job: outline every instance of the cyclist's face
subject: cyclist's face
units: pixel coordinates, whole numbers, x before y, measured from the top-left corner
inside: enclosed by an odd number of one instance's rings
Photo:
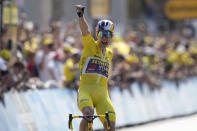
[[[103,49],[105,49],[110,43],[112,39],[112,35],[113,36],[111,32],[109,31],[99,31],[98,34],[98,38],[99,46]]]

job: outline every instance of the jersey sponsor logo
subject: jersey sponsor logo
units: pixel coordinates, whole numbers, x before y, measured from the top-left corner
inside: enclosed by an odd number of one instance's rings
[[[94,74],[101,75],[107,78],[108,77],[109,63],[99,59],[98,58],[88,57],[87,62],[86,60],[86,65],[85,65],[83,70],[83,74]]]
[[[93,56],[101,59],[101,57],[97,55],[95,55]]]

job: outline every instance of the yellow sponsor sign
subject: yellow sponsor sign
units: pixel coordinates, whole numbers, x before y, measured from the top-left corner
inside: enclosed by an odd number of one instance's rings
[[[4,2],[3,11],[3,24],[6,25],[17,25],[18,21],[18,9],[16,3],[12,2]]]
[[[11,18],[12,16],[11,20],[11,24],[14,25],[18,24],[18,8],[16,4],[17,3],[12,2],[11,5]]]
[[[10,9],[8,7],[4,7],[3,10],[3,24],[9,24],[10,22],[10,16],[11,18],[10,13]]]
[[[168,18],[176,20],[181,19],[197,18],[197,0],[170,0],[166,3],[165,8],[165,13]]]
[[[110,0],[90,0],[90,13],[92,17],[97,17],[95,18],[99,17],[97,18],[101,17],[106,16],[109,14],[110,8]]]

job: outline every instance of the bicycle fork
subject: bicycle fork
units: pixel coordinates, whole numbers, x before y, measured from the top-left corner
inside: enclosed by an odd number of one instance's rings
[[[93,121],[89,121],[91,122],[88,122],[88,131],[93,131]]]

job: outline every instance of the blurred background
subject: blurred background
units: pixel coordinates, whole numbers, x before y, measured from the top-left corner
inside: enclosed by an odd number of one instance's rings
[[[76,115],[80,115],[77,105],[77,93],[79,82],[79,69],[78,65],[83,47],[80,30],[77,21],[77,17],[74,5],[79,4],[86,6],[85,13],[86,18],[93,36],[95,37],[95,27],[100,19],[108,19],[114,22],[115,28],[114,38],[110,46],[114,52],[114,57],[112,63],[112,71],[109,80],[109,93],[117,114],[117,130],[134,130],[133,126],[137,126],[158,121],[174,118],[173,121],[179,121],[180,117],[184,117],[192,115],[190,121],[196,120],[197,104],[197,38],[197,1],[191,0],[185,1],[181,0],[100,0],[0,0],[0,131],[55,131],[68,130],[68,114],[72,113]],[[101,130],[103,125],[96,119],[94,126],[96,130]],[[164,124],[165,129],[168,130],[177,125],[171,121],[167,121],[172,124]],[[77,131],[80,120],[73,120],[74,129]],[[195,124],[188,124],[190,131],[196,131],[197,127]],[[144,129],[154,130],[155,124],[151,124]]]

